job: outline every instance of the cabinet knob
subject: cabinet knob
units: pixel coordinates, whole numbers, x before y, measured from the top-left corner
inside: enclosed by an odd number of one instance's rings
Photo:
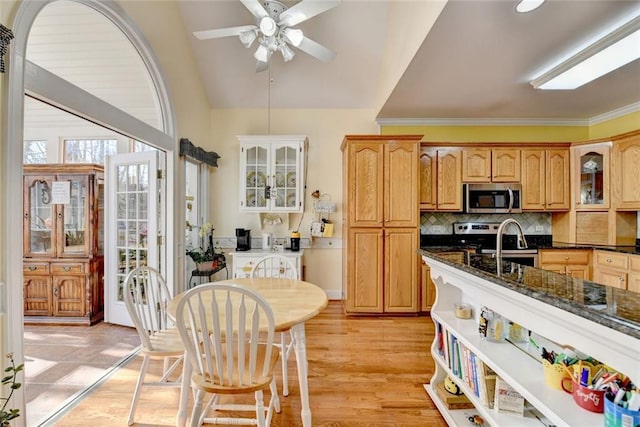
[[[63,271],[68,272],[71,270],[71,267],[67,266],[63,266],[62,269]]]
[[[606,261],[607,263],[611,263],[613,261],[611,259],[607,259]]]
[[[58,287],[54,287],[53,290],[53,292],[54,296],[58,297]]]
[[[567,262],[569,260],[569,256],[565,256],[564,258]]]
[[[34,266],[30,266],[28,267],[29,271],[36,271],[38,267]]]

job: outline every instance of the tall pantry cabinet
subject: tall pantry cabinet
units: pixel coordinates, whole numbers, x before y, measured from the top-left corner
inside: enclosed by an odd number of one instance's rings
[[[343,238],[346,242],[343,251],[343,295],[346,313],[416,313],[419,309],[418,275],[419,221],[418,186],[420,135],[384,136],[360,135],[346,135],[341,146],[343,154],[343,197],[344,203]]]

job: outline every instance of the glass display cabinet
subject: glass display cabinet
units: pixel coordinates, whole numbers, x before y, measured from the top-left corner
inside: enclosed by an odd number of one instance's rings
[[[240,211],[249,212],[303,212],[303,200],[304,155],[306,148],[307,140],[306,136],[277,136],[238,136],[241,145],[240,166]]]
[[[576,209],[583,210],[604,210],[608,209],[610,205],[609,196],[609,160],[611,143],[600,143],[581,146],[575,148],[576,170],[575,174],[576,190],[575,199]]]
[[[24,310],[25,321],[31,323],[51,323],[51,317],[56,317],[56,323],[69,323],[92,324],[102,319],[104,310],[103,283],[104,259],[103,254],[104,232],[103,228],[104,196],[103,166],[98,165],[74,164],[25,165],[23,181],[23,261]]]

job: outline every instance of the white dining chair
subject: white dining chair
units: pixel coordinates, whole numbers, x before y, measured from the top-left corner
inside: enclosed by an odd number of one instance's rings
[[[180,375],[175,379],[169,379],[174,372],[180,372],[178,368],[183,360],[185,350],[177,330],[171,323],[166,311],[167,305],[171,296],[164,279],[156,269],[144,266],[130,270],[123,283],[123,295],[126,307],[141,340],[141,352],[144,357],[134,391],[128,418],[128,425],[132,425],[142,386],[168,387],[181,387]],[[157,381],[144,382],[150,359],[163,359],[163,368],[162,377]]]
[[[292,260],[288,257],[276,254],[271,254],[263,257],[258,260],[253,267],[250,274],[251,277],[270,277],[281,278],[300,279],[298,270]],[[293,334],[290,332],[281,332],[280,337],[280,343],[275,344],[280,348],[280,358],[282,366],[282,392],[283,396],[289,396],[288,381],[288,371],[287,367],[290,354],[294,348],[295,342]],[[289,334],[289,339],[286,338]]]
[[[274,333],[274,316],[270,305],[254,291],[232,284],[221,284],[211,283],[198,286],[186,292],[176,306],[176,320],[177,328],[186,348],[186,353],[193,370],[191,385],[195,392],[195,399],[190,426],[195,427],[204,423],[221,424],[256,424],[261,427],[266,427],[270,425],[274,409],[280,411],[278,396],[273,372],[278,360],[279,352],[273,343]],[[237,395],[252,392],[256,401],[253,405],[243,404],[234,399],[230,402],[222,402],[222,395]],[[255,411],[255,418],[236,418],[224,413],[217,413],[207,416],[212,411]],[[271,395],[266,409],[264,403],[264,390],[269,390]],[[206,405],[203,400],[207,394],[211,395]]]

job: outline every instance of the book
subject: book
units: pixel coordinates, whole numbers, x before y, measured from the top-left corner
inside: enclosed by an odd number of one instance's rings
[[[522,395],[521,395],[507,383],[498,376],[496,379],[494,404],[495,410],[500,413],[504,413],[522,416],[524,416],[524,412],[525,400]]]
[[[470,409],[475,407],[473,405],[464,394],[459,395],[455,395],[448,392],[446,390],[443,383],[439,383],[436,385],[436,389],[439,399],[445,404],[447,408],[451,410],[456,409]]]

